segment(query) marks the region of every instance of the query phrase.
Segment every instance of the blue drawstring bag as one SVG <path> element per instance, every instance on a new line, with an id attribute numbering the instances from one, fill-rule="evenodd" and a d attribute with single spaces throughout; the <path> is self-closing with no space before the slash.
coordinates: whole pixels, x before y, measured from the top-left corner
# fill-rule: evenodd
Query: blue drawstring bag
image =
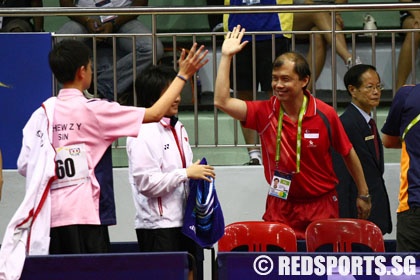
<path id="1" fill-rule="evenodd" d="M 190 190 L 186 206 L 182 231 L 185 235 L 195 241 L 200 246 L 203 248 L 210 248 L 223 236 L 225 227 L 223 214 L 220 203 L 218 199 L 213 179 L 209 182 L 202 179 L 195 180 L 191 179 L 189 183 Z M 200 163 L 205 165 L 207 162 L 205 158 L 203 158 Z"/>

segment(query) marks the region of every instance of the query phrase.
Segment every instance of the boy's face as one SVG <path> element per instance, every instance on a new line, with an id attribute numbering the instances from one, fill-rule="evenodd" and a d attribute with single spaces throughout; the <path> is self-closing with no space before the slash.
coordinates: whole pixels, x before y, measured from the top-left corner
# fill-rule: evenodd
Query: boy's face
<path id="1" fill-rule="evenodd" d="M 90 87 L 92 80 L 92 63 L 90 60 L 87 66 L 86 66 L 84 70 L 85 72 L 85 86 L 84 84 L 85 89 L 88 89 Z"/>

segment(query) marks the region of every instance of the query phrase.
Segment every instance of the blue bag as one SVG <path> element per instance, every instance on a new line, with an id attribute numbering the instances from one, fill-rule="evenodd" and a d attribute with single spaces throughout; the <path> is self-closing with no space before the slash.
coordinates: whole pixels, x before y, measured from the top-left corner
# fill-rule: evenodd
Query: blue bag
<path id="1" fill-rule="evenodd" d="M 223 214 L 220 203 L 218 199 L 213 178 L 211 182 L 201 179 L 197 180 L 191 179 L 189 183 L 190 190 L 186 206 L 182 231 L 185 235 L 193 240 L 200 246 L 203 248 L 210 248 L 223 236 L 225 227 Z M 199 164 L 207 164 L 206 158 L 203 158 Z"/>

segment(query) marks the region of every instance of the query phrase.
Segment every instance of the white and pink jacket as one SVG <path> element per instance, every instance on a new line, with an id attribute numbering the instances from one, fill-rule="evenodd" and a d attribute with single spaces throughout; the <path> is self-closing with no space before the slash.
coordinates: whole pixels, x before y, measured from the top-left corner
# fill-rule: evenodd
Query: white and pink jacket
<path id="1" fill-rule="evenodd" d="M 26 255 L 44 255 L 48 254 L 49 247 L 50 219 L 51 202 L 49 188 L 55 177 L 55 151 L 52 145 L 52 131 L 51 122 L 54 110 L 56 98 L 52 97 L 43 103 L 43 105 L 33 113 L 23 130 L 24 137 L 23 138 L 22 149 L 18 159 L 18 172 L 27 178 L 26 183 L 26 192 L 23 201 L 12 218 L 7 227 L 0 250 L 0 279 L 19 279 L 22 271 Z"/>
<path id="2" fill-rule="evenodd" d="M 191 148 L 189 144 L 187 132 L 183 126 L 179 121 L 172 128 L 169 118 L 164 118 L 158 123 L 144 124 L 137 138 L 128 137 L 127 142 L 127 151 L 129 159 L 129 181 L 132 187 L 133 195 L 136 211 L 135 228 L 148 229 L 182 227 L 186 200 L 189 191 L 186 167 L 192 164 L 193 156 Z"/>

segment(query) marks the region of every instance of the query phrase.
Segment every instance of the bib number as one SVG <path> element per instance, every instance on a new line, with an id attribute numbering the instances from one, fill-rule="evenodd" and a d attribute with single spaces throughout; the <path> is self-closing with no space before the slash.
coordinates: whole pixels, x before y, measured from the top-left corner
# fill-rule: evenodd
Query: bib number
<path id="1" fill-rule="evenodd" d="M 51 189 L 56 189 L 60 188 L 76 186 L 85 183 L 88 179 L 89 175 L 89 171 L 87 161 L 86 153 L 84 144 L 79 144 L 57 148 L 56 163 L 56 172 L 57 180 L 52 183 Z"/>

